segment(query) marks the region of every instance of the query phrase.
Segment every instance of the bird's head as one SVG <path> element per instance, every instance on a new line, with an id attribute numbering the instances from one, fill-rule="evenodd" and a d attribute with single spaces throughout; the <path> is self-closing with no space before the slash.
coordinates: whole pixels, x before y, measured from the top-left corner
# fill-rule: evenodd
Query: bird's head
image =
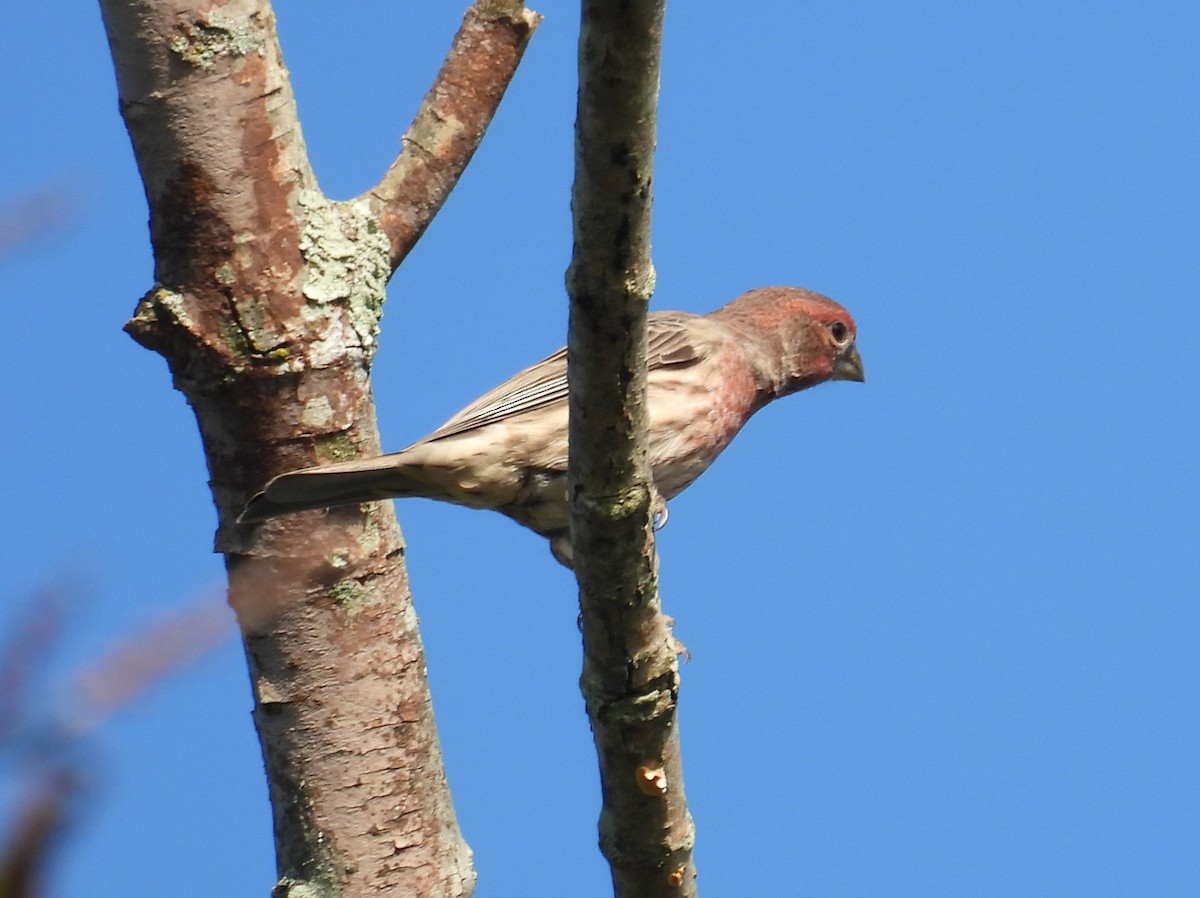
<path id="1" fill-rule="evenodd" d="M 849 312 L 838 303 L 818 293 L 791 287 L 769 287 L 752 290 L 738 297 L 714 314 L 755 336 L 762 350 L 764 368 L 772 373 L 777 395 L 786 395 L 828 380 L 865 381 L 864 367 L 856 345 L 856 324 Z"/>

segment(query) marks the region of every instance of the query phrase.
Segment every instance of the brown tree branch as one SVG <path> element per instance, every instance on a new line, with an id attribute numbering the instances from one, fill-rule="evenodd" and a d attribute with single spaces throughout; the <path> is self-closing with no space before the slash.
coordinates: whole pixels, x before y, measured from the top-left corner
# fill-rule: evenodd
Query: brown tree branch
<path id="1" fill-rule="evenodd" d="M 394 269 L 405 258 L 449 195 L 475 151 L 518 66 L 532 33 L 543 17 L 525 8 L 520 0 L 479 0 L 467 10 L 463 23 L 436 78 L 403 139 L 403 150 L 377 185 L 367 195 L 371 208 L 379 217 L 391 245 L 391 262 Z"/>
<path id="2" fill-rule="evenodd" d="M 225 554 L 231 601 L 242 628 L 255 698 L 255 716 L 273 804 L 279 876 L 276 896 L 399 894 L 465 896 L 476 878 L 451 805 L 430 700 L 423 653 L 403 562 L 404 544 L 390 504 L 301 514 L 251 527 L 234 523 L 239 507 L 273 474 L 326 460 L 380 452 L 368 377 L 386 285 L 400 244 L 416 239 L 381 221 L 425 222 L 473 151 L 491 110 L 475 113 L 473 140 L 435 142 L 439 186 L 416 189 L 421 177 L 394 178 L 410 192 L 339 204 L 320 194 L 307 155 L 268 0 L 233 0 L 216 6 L 187 0 L 100 0 L 117 73 L 121 106 L 148 196 L 156 282 L 126 328 L 140 343 L 163 354 L 198 420 L 219 519 L 216 547 Z M 473 72 L 494 65 L 503 72 L 515 64 L 511 43 L 468 40 L 451 70 Z M 436 95 L 452 109 L 460 83 L 447 76 Z"/>
<path id="3" fill-rule="evenodd" d="M 45 882 L 49 859 L 70 822 L 68 808 L 75 801 L 80 790 L 80 781 L 73 770 L 56 767 L 39 776 L 36 784 L 16 812 L 0 846 L 0 895 L 4 898 L 37 898 L 45 893 Z"/>
<path id="4" fill-rule="evenodd" d="M 679 676 L 675 645 L 657 593 L 657 560 L 651 526 L 657 498 L 651 485 L 646 452 L 646 312 L 655 279 L 650 254 L 651 191 L 663 13 L 663 0 L 629 3 L 618 0 L 584 0 L 579 50 L 580 89 L 576 128 L 576 171 L 572 199 L 576 243 L 567 279 L 571 303 L 569 332 L 571 536 L 580 595 L 585 660 L 581 680 L 599 758 L 604 803 L 600 823 L 601 848 L 610 862 L 616 896 L 694 896 L 693 830 L 684 795 L 676 713 Z"/>
<path id="5" fill-rule="evenodd" d="M 25 796 L 15 809 L 5 802 L 0 837 L 0 897 L 5 898 L 32 898 L 46 894 L 44 880 L 61 837 L 78 823 L 80 797 L 97 776 L 88 760 L 87 733 L 233 633 L 230 610 L 211 598 L 189 609 L 173 612 L 124 637 L 98 660 L 75 671 L 74 683 L 67 689 L 49 691 L 38 673 L 60 642 L 70 591 L 60 585 L 44 588 L 19 610 L 13 630 L 0 648 L 0 758 L 7 769 L 15 770 Z M 48 697 L 56 691 L 62 695 L 58 702 Z"/>
<path id="6" fill-rule="evenodd" d="M 20 248 L 50 235 L 61 228 L 76 215 L 76 202 L 67 190 L 49 186 L 43 186 L 0 205 L 0 262 L 12 255 Z"/>

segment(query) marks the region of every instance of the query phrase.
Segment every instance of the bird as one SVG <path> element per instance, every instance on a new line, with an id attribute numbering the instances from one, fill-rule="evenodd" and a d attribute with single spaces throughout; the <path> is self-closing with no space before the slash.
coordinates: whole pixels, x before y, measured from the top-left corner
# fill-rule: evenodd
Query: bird
<path id="1" fill-rule="evenodd" d="M 775 400 L 831 380 L 866 381 L 855 321 L 846 309 L 826 296 L 799 287 L 754 288 L 708 314 L 658 310 L 647 315 L 647 365 L 648 459 L 653 483 L 655 528 L 666 522 L 667 502 L 693 483 L 723 451 L 755 412 Z M 564 347 L 486 393 L 424 438 L 395 453 L 297 470 L 275 476 L 247 503 L 237 521 L 251 523 L 294 512 L 398 498 L 423 497 L 502 513 L 549 540 L 555 558 L 572 568 L 567 497 L 568 419 L 567 355 Z"/>

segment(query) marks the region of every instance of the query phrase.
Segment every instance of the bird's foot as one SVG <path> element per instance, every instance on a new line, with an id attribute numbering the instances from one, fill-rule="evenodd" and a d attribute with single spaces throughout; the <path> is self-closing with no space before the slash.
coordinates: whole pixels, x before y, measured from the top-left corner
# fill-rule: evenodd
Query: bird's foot
<path id="1" fill-rule="evenodd" d="M 674 631 L 675 619 L 669 616 L 664 615 L 668 630 L 668 637 L 672 650 L 675 655 L 684 659 L 685 663 L 690 663 L 692 659 L 691 654 L 686 645 L 674 635 Z"/>
<path id="2" fill-rule="evenodd" d="M 651 487 L 651 515 L 652 529 L 656 532 L 662 529 L 666 524 L 668 520 L 669 514 L 668 506 L 666 501 L 657 490 Z"/>
<path id="3" fill-rule="evenodd" d="M 550 537 L 550 549 L 555 559 L 570 570 L 574 570 L 573 561 L 573 548 L 569 532 L 563 532 Z"/>

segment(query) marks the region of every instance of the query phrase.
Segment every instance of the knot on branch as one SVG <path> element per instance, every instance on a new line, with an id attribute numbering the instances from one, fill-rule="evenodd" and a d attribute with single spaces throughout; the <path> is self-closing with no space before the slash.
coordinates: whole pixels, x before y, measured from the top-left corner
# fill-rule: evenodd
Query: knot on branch
<path id="1" fill-rule="evenodd" d="M 164 356 L 171 365 L 179 386 L 185 381 L 196 383 L 222 378 L 228 374 L 231 359 L 245 354 L 248 347 L 245 335 L 231 320 L 219 318 L 210 322 L 204 304 L 187 294 L 170 289 L 159 284 L 141 298 L 133 316 L 123 329 L 141 345 Z"/>
<path id="2" fill-rule="evenodd" d="M 642 312 L 647 308 L 656 288 L 657 274 L 649 255 L 634 256 L 628 243 L 630 222 L 627 216 L 621 218 L 613 236 L 602 252 L 588 252 L 577 243 L 565 275 L 565 281 L 569 294 L 574 298 L 579 312 L 589 312 L 592 316 L 603 317 L 610 315 L 613 305 L 639 304 Z M 614 297 L 620 299 L 619 303 L 614 302 Z"/>
<path id="3" fill-rule="evenodd" d="M 590 710 L 596 719 L 603 721 L 605 725 L 626 728 L 639 728 L 649 726 L 667 715 L 673 715 L 677 704 L 678 674 L 674 671 L 669 671 L 658 678 L 661 684 L 654 688 L 644 688 L 636 693 L 614 696 L 607 693 L 598 678 L 585 677 L 580 684 Z"/>
<path id="4" fill-rule="evenodd" d="M 648 484 L 638 484 L 608 495 L 593 495 L 580 488 L 573 489 L 573 504 L 578 513 L 590 522 L 599 520 L 616 522 L 627 521 L 631 518 L 636 518 L 635 524 L 642 526 L 651 518 L 661 502 L 656 491 Z"/>

